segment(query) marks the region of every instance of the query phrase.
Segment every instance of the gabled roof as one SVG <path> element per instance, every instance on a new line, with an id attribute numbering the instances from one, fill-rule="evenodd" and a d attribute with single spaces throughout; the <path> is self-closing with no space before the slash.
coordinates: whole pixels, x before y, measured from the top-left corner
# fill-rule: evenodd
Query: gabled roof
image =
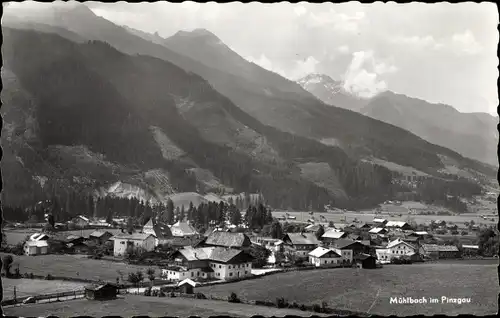
<path id="1" fill-rule="evenodd" d="M 383 223 L 387 222 L 387 220 L 382 218 L 376 218 L 371 221 L 374 223 Z"/>
<path id="2" fill-rule="evenodd" d="M 453 245 L 446 245 L 428 244 L 422 244 L 422 248 L 426 251 L 429 252 L 440 252 L 451 251 L 456 252 L 460 250 L 455 246 Z"/>
<path id="3" fill-rule="evenodd" d="M 477 245 L 462 245 L 462 248 L 467 249 L 479 249 L 479 246 Z"/>
<path id="4" fill-rule="evenodd" d="M 429 233 L 425 231 L 415 231 L 414 234 L 419 235 L 429 235 Z"/>
<path id="5" fill-rule="evenodd" d="M 325 238 L 338 239 L 343 237 L 347 235 L 346 234 L 345 232 L 333 231 L 327 231 L 329 232 L 325 232 L 322 236 L 322 238 Z"/>
<path id="6" fill-rule="evenodd" d="M 196 287 L 197 283 L 188 278 L 184 279 L 183 281 L 179 282 L 177 286 L 181 286 L 187 284 L 191 285 L 192 287 Z"/>
<path id="7" fill-rule="evenodd" d="M 358 260 L 363 261 L 370 258 L 376 258 L 373 256 L 368 254 L 362 253 L 359 254 L 354 256 L 354 260 Z"/>
<path id="8" fill-rule="evenodd" d="M 146 224 L 142 227 L 145 228 L 153 228 L 153 218 L 150 218 L 148 222 L 146 222 Z"/>
<path id="9" fill-rule="evenodd" d="M 172 233 L 170 228 L 167 223 L 159 222 L 153 225 L 153 230 L 155 234 L 155 236 L 159 239 L 165 239 L 170 238 L 172 237 Z"/>
<path id="10" fill-rule="evenodd" d="M 400 228 L 406 225 L 410 225 L 406 222 L 402 221 L 389 221 L 386 223 L 386 227 L 395 227 Z"/>
<path id="11" fill-rule="evenodd" d="M 90 237 L 95 237 L 99 238 L 106 234 L 106 233 L 112 236 L 113 234 L 107 231 L 96 231 L 92 232 L 89 236 Z"/>
<path id="12" fill-rule="evenodd" d="M 99 284 L 101 285 L 95 284 L 93 284 L 85 286 L 85 289 L 89 290 L 93 290 L 96 291 L 101 289 L 107 287 L 117 288 L 117 286 L 113 284 L 109 283 L 104 283 L 106 284 Z"/>
<path id="13" fill-rule="evenodd" d="M 387 231 L 383 228 L 371 228 L 373 229 L 369 230 L 369 233 L 376 234 L 377 234 L 383 231 Z"/>
<path id="14" fill-rule="evenodd" d="M 30 241 L 40 241 L 49 239 L 49 236 L 47 234 L 43 233 L 35 233 L 30 236 Z"/>
<path id="15" fill-rule="evenodd" d="M 287 237 L 293 245 L 298 245 L 296 244 L 303 245 L 319 245 L 320 243 L 318 239 L 316 237 L 314 233 L 288 233 L 284 236 L 283 241 L 285 241 Z"/>
<path id="16" fill-rule="evenodd" d="M 186 222 L 182 222 L 178 221 L 178 222 L 171 226 L 171 230 L 173 234 L 175 232 L 173 231 L 178 231 L 182 233 L 183 236 L 197 235 L 198 233 L 195 228 L 188 223 Z"/>
<path id="17" fill-rule="evenodd" d="M 211 233 L 206 239 L 205 244 L 209 245 L 227 247 L 246 247 L 251 245 L 250 239 L 247 235 L 243 233 L 239 233 L 225 232 L 216 231 Z"/>
<path id="18" fill-rule="evenodd" d="M 122 234 L 112 237 L 113 240 L 121 239 L 132 240 L 138 240 L 143 241 L 147 239 L 147 238 L 151 236 L 154 237 L 152 234 L 140 233 L 135 233 L 131 234 L 125 233 L 126 234 Z"/>
<path id="19" fill-rule="evenodd" d="M 399 238 L 396 239 L 388 243 L 387 248 L 391 248 L 396 246 L 402 244 L 409 246 L 410 248 L 414 249 L 416 248 L 412 245 L 406 242 Z"/>
<path id="20" fill-rule="evenodd" d="M 311 256 L 320 258 L 329 253 L 334 257 L 342 257 L 335 252 L 335 251 L 321 247 L 317 247 L 317 248 L 310 252 L 309 255 Z"/>
<path id="21" fill-rule="evenodd" d="M 365 245 L 357 241 L 356 241 L 349 239 L 340 239 L 335 242 L 335 247 L 339 249 L 347 249 L 354 244 L 365 246 Z"/>
<path id="22" fill-rule="evenodd" d="M 91 221 L 86 217 L 81 215 L 79 215 L 75 218 L 79 218 L 87 222 Z"/>
<path id="23" fill-rule="evenodd" d="M 185 257 L 187 261 L 203 260 L 207 260 L 225 263 L 229 262 L 237 256 L 240 255 L 245 255 L 250 258 L 252 257 L 241 250 L 233 249 L 218 247 L 209 247 L 197 248 L 187 247 L 176 251 Z"/>

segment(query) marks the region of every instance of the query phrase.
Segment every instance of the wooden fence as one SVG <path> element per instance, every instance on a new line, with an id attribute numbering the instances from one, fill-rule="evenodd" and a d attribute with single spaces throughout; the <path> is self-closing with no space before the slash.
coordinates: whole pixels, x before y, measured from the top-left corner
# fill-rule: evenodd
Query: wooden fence
<path id="1" fill-rule="evenodd" d="M 1 305 L 4 306 L 14 305 L 22 303 L 29 298 L 33 299 L 29 303 L 51 302 L 81 298 L 85 297 L 84 296 L 85 292 L 84 290 L 76 290 L 72 291 L 40 295 L 28 296 L 19 297 L 15 299 L 10 299 L 2 301 Z"/>

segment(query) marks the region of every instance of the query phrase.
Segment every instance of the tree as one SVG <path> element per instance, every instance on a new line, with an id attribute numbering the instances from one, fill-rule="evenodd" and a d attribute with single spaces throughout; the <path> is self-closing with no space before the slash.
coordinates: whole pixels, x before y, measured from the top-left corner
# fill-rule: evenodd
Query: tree
<path id="1" fill-rule="evenodd" d="M 240 212 L 235 205 L 230 205 L 229 210 L 230 221 L 233 225 L 238 226 L 240 223 L 241 225 L 241 214 Z"/>
<path id="2" fill-rule="evenodd" d="M 284 237 L 283 229 L 279 221 L 275 220 L 271 225 L 271 237 L 275 239 L 280 239 Z"/>
<path id="3" fill-rule="evenodd" d="M 182 221 L 180 222 L 184 221 L 185 215 L 185 208 L 183 204 L 182 206 L 179 213 L 179 221 Z"/>
<path id="4" fill-rule="evenodd" d="M 180 218 L 180 209 L 178 205 L 175 209 L 175 214 L 174 212 L 175 217 L 176 222 L 177 221 L 181 221 Z"/>
<path id="5" fill-rule="evenodd" d="M 168 224 L 173 224 L 174 216 L 174 205 L 173 201 L 169 198 L 167 201 L 165 217 L 165 222 Z"/>
<path id="6" fill-rule="evenodd" d="M 127 281 L 131 283 L 133 286 L 138 287 L 140 281 L 139 278 L 136 273 L 129 273 L 128 276 Z"/>
<path id="7" fill-rule="evenodd" d="M 108 224 L 112 224 L 113 222 L 113 210 L 110 208 L 109 207 L 107 214 L 106 221 Z"/>
<path id="8" fill-rule="evenodd" d="M 315 234 L 318 239 L 322 239 L 321 238 L 325 232 L 325 231 L 322 225 L 321 224 Z"/>
<path id="9" fill-rule="evenodd" d="M 254 259 L 252 263 L 252 266 L 256 268 L 260 268 L 267 264 L 267 261 L 270 255 L 271 255 L 271 251 L 261 246 L 256 245 L 252 245 L 249 250 L 249 254 L 253 256 Z"/>
<path id="10" fill-rule="evenodd" d="M 148 268 L 146 272 L 147 275 L 149 280 L 150 280 L 152 284 L 155 278 L 155 269 L 151 268 Z"/>
<path id="11" fill-rule="evenodd" d="M 2 263 L 2 267 L 6 276 L 6 277 L 10 277 L 11 275 L 10 271 L 14 260 L 13 261 L 13 257 L 11 255 L 7 255 L 3 257 Z"/>

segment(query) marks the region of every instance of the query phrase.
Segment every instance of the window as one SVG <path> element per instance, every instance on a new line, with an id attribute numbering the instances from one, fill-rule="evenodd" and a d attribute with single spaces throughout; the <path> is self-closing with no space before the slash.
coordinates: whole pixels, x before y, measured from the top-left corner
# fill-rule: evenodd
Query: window
<path id="1" fill-rule="evenodd" d="M 197 276 L 199 276 L 200 272 L 197 272 Z"/>
<path id="2" fill-rule="evenodd" d="M 231 269 L 231 266 L 229 264 L 228 268 Z"/>
<path id="3" fill-rule="evenodd" d="M 195 276 L 194 275 L 194 272 L 191 272 L 191 277 Z"/>
<path id="4" fill-rule="evenodd" d="M 220 273 L 217 273 L 217 276 L 220 276 Z"/>
<path id="5" fill-rule="evenodd" d="M 232 276 L 233 273 L 229 273 L 229 276 Z"/>
<path id="6" fill-rule="evenodd" d="M 221 265 L 219 265 L 219 270 L 221 267 Z"/>
<path id="7" fill-rule="evenodd" d="M 246 274 L 249 272 L 245 271 L 245 275 Z"/>

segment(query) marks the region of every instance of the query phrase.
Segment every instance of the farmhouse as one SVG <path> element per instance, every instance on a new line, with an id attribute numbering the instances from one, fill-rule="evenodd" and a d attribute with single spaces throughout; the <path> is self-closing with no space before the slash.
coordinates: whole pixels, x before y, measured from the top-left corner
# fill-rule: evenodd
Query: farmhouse
<path id="1" fill-rule="evenodd" d="M 342 257 L 334 251 L 330 249 L 327 249 L 322 247 L 318 247 L 309 253 L 309 262 L 317 267 L 324 266 L 339 266 L 342 262 Z"/>
<path id="2" fill-rule="evenodd" d="M 177 223 L 173 224 L 170 228 L 172 235 L 176 237 L 188 237 L 195 236 L 199 234 L 189 223 L 190 222 L 184 222 L 178 221 Z"/>
<path id="3" fill-rule="evenodd" d="M 356 267 L 367 269 L 372 269 L 376 268 L 376 258 L 371 255 L 363 253 L 362 253 L 355 256 L 354 257 L 354 263 L 358 266 Z"/>
<path id="4" fill-rule="evenodd" d="M 284 243 L 284 249 L 294 254 L 300 258 L 307 258 L 309 252 L 313 250 L 320 245 L 320 242 L 313 233 L 286 233 L 282 240 Z"/>
<path id="5" fill-rule="evenodd" d="M 79 215 L 73 219 L 73 223 L 78 227 L 85 227 L 89 226 L 90 222 L 90 221 L 87 217 L 80 215 Z"/>
<path id="6" fill-rule="evenodd" d="M 369 253 L 369 246 L 364 245 L 360 242 L 355 241 L 346 239 L 340 239 L 335 242 L 332 249 L 338 254 L 342 256 L 343 263 L 352 263 L 354 256 L 363 253 Z"/>
<path id="7" fill-rule="evenodd" d="M 180 293 L 187 294 L 193 294 L 194 292 L 194 287 L 196 287 L 197 283 L 192 280 L 188 278 L 180 282 L 179 282 L 177 286 Z"/>
<path id="8" fill-rule="evenodd" d="M 170 228 L 167 223 L 154 221 L 152 217 L 144 226 L 142 230 L 142 232 L 146 234 L 150 234 L 155 236 L 155 246 L 162 244 L 168 243 L 168 240 L 172 238 L 173 236 Z"/>
<path id="9" fill-rule="evenodd" d="M 257 237 L 252 240 L 252 244 L 253 243 L 260 245 L 273 252 L 279 252 L 282 246 L 282 242 L 280 239 L 276 239 L 265 237 Z"/>
<path id="10" fill-rule="evenodd" d="M 41 233 L 35 233 L 31 235 L 29 239 L 31 241 L 45 241 L 49 239 L 49 236 L 47 234 Z"/>
<path id="11" fill-rule="evenodd" d="M 252 263 L 253 257 L 242 250 L 218 247 L 210 247 L 196 248 L 188 247 L 179 250 L 173 254 L 174 264 L 162 270 L 162 275 L 170 280 L 182 280 L 188 278 L 194 279 L 197 278 L 213 278 L 221 280 L 251 276 Z"/>
<path id="12" fill-rule="evenodd" d="M 406 255 L 406 256 L 410 256 L 416 253 L 417 251 L 415 247 L 409 243 L 404 241 L 403 239 L 397 239 L 389 243 L 386 248 L 389 249 L 391 254 L 396 257 Z"/>
<path id="13" fill-rule="evenodd" d="M 339 239 L 346 238 L 348 234 L 347 233 L 335 230 L 331 230 L 326 232 L 321 236 L 321 238 L 325 244 L 331 245 L 332 244 L 337 240 Z"/>
<path id="14" fill-rule="evenodd" d="M 420 254 L 424 255 L 433 259 L 439 259 L 460 258 L 461 254 L 457 247 L 453 245 L 446 245 L 426 244 L 422 244 L 420 248 Z"/>
<path id="15" fill-rule="evenodd" d="M 412 230 L 412 228 L 407 222 L 401 221 L 388 221 L 385 226 L 390 229 L 405 230 Z"/>
<path id="16" fill-rule="evenodd" d="M 27 241 L 26 241 L 23 248 L 24 250 L 24 254 L 29 256 L 40 255 L 48 254 L 48 246 L 49 248 L 48 242 L 44 240 L 36 241 L 29 240 Z"/>
<path id="17" fill-rule="evenodd" d="M 113 234 L 107 231 L 93 231 L 89 236 L 89 241 L 99 245 L 104 243 L 110 239 L 113 235 Z"/>
<path id="18" fill-rule="evenodd" d="M 154 250 L 155 244 L 155 238 L 152 234 L 136 233 L 131 234 L 123 234 L 113 237 L 112 239 L 114 242 L 114 256 L 124 256 L 126 252 L 128 247 L 137 248 L 141 248 L 146 251 L 150 251 Z"/>

